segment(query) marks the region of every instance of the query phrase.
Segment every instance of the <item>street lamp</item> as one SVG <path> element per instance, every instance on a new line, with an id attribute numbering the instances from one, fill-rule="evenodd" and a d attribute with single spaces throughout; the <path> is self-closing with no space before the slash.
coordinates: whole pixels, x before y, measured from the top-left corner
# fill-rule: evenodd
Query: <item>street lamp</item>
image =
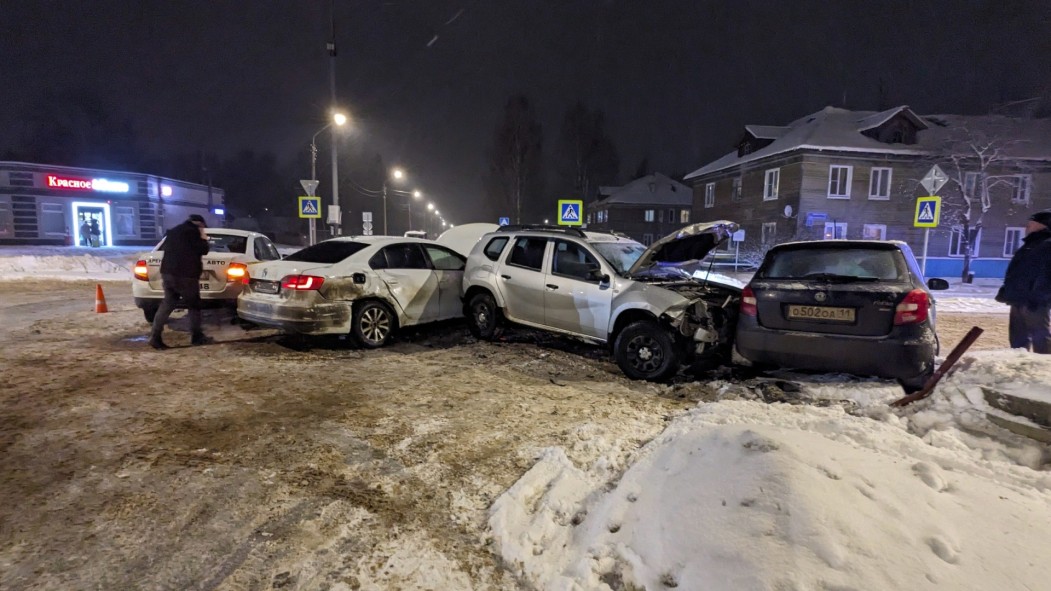
<path id="1" fill-rule="evenodd" d="M 334 124 L 339 128 L 347 123 L 347 115 L 337 112 L 332 115 L 332 120 L 323 127 L 313 134 L 311 141 L 311 180 L 316 183 L 316 164 L 317 154 L 316 137 Z M 333 205 L 338 206 L 338 173 L 336 167 L 336 153 L 335 155 L 336 144 L 333 137 L 332 148 L 333 146 Z M 310 243 L 314 244 L 316 240 L 316 232 L 314 218 L 310 218 Z M 335 234 L 335 230 L 339 223 L 333 225 L 333 237 Z"/>
<path id="2" fill-rule="evenodd" d="M 382 186 L 383 206 L 383 235 L 388 235 L 387 220 L 387 200 L 388 188 L 387 184 L 388 178 L 385 178 Z M 405 175 L 404 171 L 401 169 L 396 167 L 390 170 L 389 178 L 399 181 L 403 179 Z M 411 228 L 411 219 L 410 221 L 410 230 Z"/>

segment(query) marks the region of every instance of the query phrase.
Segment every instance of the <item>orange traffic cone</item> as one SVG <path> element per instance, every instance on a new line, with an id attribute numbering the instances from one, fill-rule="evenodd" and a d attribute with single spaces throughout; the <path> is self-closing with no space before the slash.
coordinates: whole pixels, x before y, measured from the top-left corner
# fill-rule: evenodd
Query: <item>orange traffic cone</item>
<path id="1" fill-rule="evenodd" d="M 108 309 L 101 284 L 96 284 L 96 290 L 95 313 L 107 313 Z"/>

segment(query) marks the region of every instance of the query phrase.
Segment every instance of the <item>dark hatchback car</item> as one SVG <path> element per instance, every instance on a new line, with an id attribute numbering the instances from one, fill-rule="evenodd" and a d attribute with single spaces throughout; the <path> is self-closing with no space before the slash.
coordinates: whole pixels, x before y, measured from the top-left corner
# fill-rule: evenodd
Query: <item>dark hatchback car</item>
<path id="1" fill-rule="evenodd" d="M 932 375 L 939 346 L 935 330 L 935 306 L 929 290 L 948 289 L 948 283 L 942 279 L 930 279 L 926 287 L 916 260 L 907 244 L 898 241 L 836 241 L 786 243 L 770 249 L 749 284 L 743 290 L 736 334 L 736 353 L 752 364 L 786 368 L 847 373 L 897 379 L 907 391 L 917 389 Z"/>

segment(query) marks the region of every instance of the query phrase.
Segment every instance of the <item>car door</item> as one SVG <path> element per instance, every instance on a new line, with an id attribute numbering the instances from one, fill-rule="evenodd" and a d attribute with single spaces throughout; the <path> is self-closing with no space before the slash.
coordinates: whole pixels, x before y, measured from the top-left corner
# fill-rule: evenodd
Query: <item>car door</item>
<path id="1" fill-rule="evenodd" d="M 545 276 L 543 270 L 544 261 L 548 240 L 543 237 L 517 237 L 505 255 L 504 263 L 499 267 L 496 282 L 504 303 L 503 312 L 509 319 L 543 326 L 545 322 L 544 303 Z"/>
<path id="2" fill-rule="evenodd" d="M 460 317 L 464 314 L 460 294 L 466 259 L 460 255 L 444 247 L 431 245 L 424 245 L 424 249 L 430 259 L 438 284 L 440 301 L 438 319 L 444 319 Z"/>
<path id="3" fill-rule="evenodd" d="M 555 239 L 549 255 L 549 265 L 544 288 L 544 303 L 547 325 L 556 328 L 604 340 L 607 338 L 612 299 L 612 290 L 608 281 L 601 281 L 604 274 L 608 279 L 610 271 L 603 269 L 598 259 L 583 245 L 568 240 Z"/>
<path id="4" fill-rule="evenodd" d="M 386 284 L 391 295 L 401 308 L 404 317 L 403 325 L 417 324 L 437 320 L 440 309 L 440 293 L 437 279 L 424 252 L 417 243 L 398 243 L 384 247 L 370 259 L 369 264 Z"/>

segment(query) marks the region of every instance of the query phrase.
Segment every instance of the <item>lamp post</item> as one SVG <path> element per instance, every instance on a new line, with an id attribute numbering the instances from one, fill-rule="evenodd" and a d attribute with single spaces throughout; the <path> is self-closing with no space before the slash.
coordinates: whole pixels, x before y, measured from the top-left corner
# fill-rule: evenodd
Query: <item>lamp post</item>
<path id="1" fill-rule="evenodd" d="M 341 127 L 347 123 L 347 118 L 345 114 L 337 112 L 334 113 L 330 122 L 313 134 L 311 141 L 311 180 L 316 182 L 316 168 L 317 152 L 316 139 L 318 135 L 334 125 Z M 338 176 L 336 170 L 336 157 L 335 152 L 336 146 L 334 133 L 332 145 L 333 153 L 333 205 L 338 206 Z M 310 234 L 310 243 L 314 244 L 316 240 L 316 231 L 314 218 L 310 218 L 309 222 Z M 335 236 L 338 224 L 333 224 L 333 236 Z"/>
<path id="2" fill-rule="evenodd" d="M 387 235 L 388 231 L 387 224 L 387 205 L 388 183 L 388 179 L 386 176 L 382 187 L 383 205 L 383 234 Z M 393 168 L 390 173 L 389 177 L 399 181 L 403 179 L 405 175 L 404 171 L 399 168 Z"/>

